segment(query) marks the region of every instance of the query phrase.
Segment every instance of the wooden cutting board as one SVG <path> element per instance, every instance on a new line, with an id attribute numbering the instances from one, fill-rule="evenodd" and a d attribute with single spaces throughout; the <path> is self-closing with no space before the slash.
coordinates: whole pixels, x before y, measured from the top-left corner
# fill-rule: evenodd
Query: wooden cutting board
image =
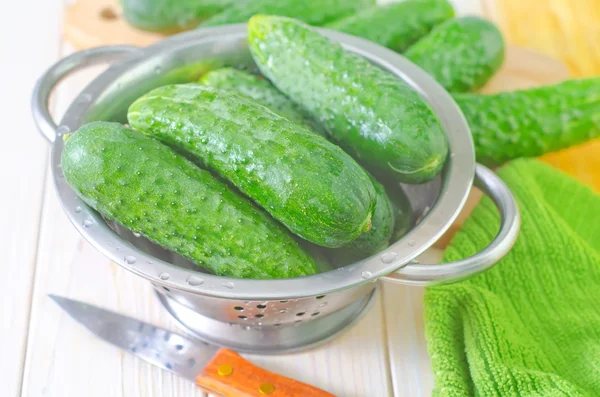
<path id="1" fill-rule="evenodd" d="M 147 46 L 165 37 L 161 34 L 141 31 L 131 27 L 125 22 L 115 0 L 79 0 L 67 9 L 64 26 L 65 37 L 78 49 L 83 49 L 103 45 L 125 44 L 141 46 Z M 563 63 L 538 52 L 514 46 L 508 46 L 504 65 L 497 75 L 483 88 L 481 92 L 491 93 L 510 90 L 528 88 L 563 81 L 569 77 L 569 72 Z M 479 191 L 474 191 L 470 196 L 468 202 L 457 220 L 450 229 L 435 246 L 440 248 L 445 247 L 481 197 Z"/>
<path id="2" fill-rule="evenodd" d="M 572 77 L 600 76 L 600 0 L 476 0 L 481 2 L 483 15 L 500 27 L 506 40 L 511 44 L 539 51 L 565 63 Z M 559 168 L 592 187 L 595 191 L 600 192 L 600 139 L 596 139 L 584 144 L 558 152 L 542 156 L 542 160 Z"/>
<path id="3" fill-rule="evenodd" d="M 128 25 L 124 19 L 116 0 L 77 0 L 67 7 L 63 26 L 65 38 L 77 49 L 82 49 L 106 45 L 128 44 L 144 47 L 166 37 L 164 34 L 142 31 Z"/>

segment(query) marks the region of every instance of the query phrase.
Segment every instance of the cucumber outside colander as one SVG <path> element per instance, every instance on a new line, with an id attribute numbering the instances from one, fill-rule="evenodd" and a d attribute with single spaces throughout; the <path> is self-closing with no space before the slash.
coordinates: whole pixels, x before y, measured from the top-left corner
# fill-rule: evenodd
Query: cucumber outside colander
<path id="1" fill-rule="evenodd" d="M 84 238 L 111 260 L 152 282 L 160 301 L 177 322 L 193 335 L 208 342 L 244 352 L 271 353 L 303 349 L 329 339 L 344 329 L 366 311 L 376 292 L 379 280 L 415 285 L 428 285 L 454 282 L 474 275 L 491 267 L 510 250 L 518 234 L 520 219 L 514 198 L 504 183 L 491 171 L 475 162 L 474 147 L 468 126 L 460 110 L 448 93 L 422 70 L 398 54 L 363 39 L 323 29 L 322 33 L 375 64 L 397 75 L 420 93 L 435 111 L 448 135 L 450 154 L 443 172 L 428 184 L 403 186 L 412 206 L 414 222 L 408 232 L 384 251 L 356 263 L 313 276 L 276 280 L 253 280 L 222 277 L 204 273 L 190 262 L 103 218 L 79 199 L 65 181 L 60 166 L 63 144 L 62 135 L 76 130 L 83 124 L 94 120 L 126 121 L 127 108 L 135 99 L 152 89 L 162 85 L 195 81 L 203 70 L 224 65 L 254 67 L 246 43 L 246 24 L 240 24 L 197 30 L 176 35 L 144 49 L 127 46 L 109 46 L 80 51 L 57 62 L 40 79 L 34 90 L 32 105 L 34 118 L 40 130 L 52 144 L 51 168 L 56 188 L 65 213 Z M 488 247 L 471 257 L 457 262 L 435 265 L 418 264 L 414 259 L 437 241 L 460 213 L 474 182 L 475 186 L 493 199 L 501 215 L 500 231 Z M 85 66 L 113 61 L 112 65 L 89 84 L 72 103 L 58 126 L 53 121 L 48 110 L 48 99 L 54 87 L 62 77 Z"/>

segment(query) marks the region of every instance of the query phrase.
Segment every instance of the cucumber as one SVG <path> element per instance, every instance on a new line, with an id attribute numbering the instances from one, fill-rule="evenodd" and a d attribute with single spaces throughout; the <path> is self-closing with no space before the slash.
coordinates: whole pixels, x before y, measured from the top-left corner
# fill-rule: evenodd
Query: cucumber
<path id="1" fill-rule="evenodd" d="M 293 17 L 315 26 L 321 26 L 327 23 L 351 14 L 370 6 L 374 4 L 375 0 L 327 0 L 309 1 L 287 0 L 249 0 L 230 7 L 221 13 L 201 23 L 198 27 L 205 27 L 247 22 L 254 14 L 269 14 Z"/>
<path id="2" fill-rule="evenodd" d="M 266 79 L 248 72 L 232 68 L 222 68 L 208 73 L 200 79 L 199 83 L 205 85 L 223 89 L 231 89 L 255 100 L 259 103 L 282 115 L 292 121 L 305 125 L 325 138 L 326 134 L 321 126 L 309 117 L 305 116 L 301 110 Z"/>
<path id="3" fill-rule="evenodd" d="M 340 248 L 329 250 L 328 255 L 336 266 L 342 266 L 353 263 L 379 252 L 388 247 L 394 229 L 395 217 L 395 209 L 382 184 L 378 182 L 375 178 L 369 175 L 374 186 L 377 196 L 375 210 L 373 214 L 371 230 L 363 234 L 349 244 Z"/>
<path id="4" fill-rule="evenodd" d="M 292 121 L 302 124 L 309 124 L 304 116 L 294 103 L 277 90 L 270 82 L 258 76 L 232 68 L 223 68 L 206 73 L 198 82 L 203 85 L 224 89 L 234 90 L 250 98 L 254 99 L 258 102 Z"/>
<path id="5" fill-rule="evenodd" d="M 200 81 L 201 84 L 227 89 L 234 89 L 249 97 L 254 98 L 262 104 L 294 121 L 302 122 L 304 118 L 289 99 L 279 92 L 270 82 L 252 74 L 231 68 L 224 68 L 207 73 Z M 371 177 L 376 192 L 376 204 L 372 219 L 372 228 L 344 247 L 334 250 L 349 258 L 360 259 L 380 251 L 386 247 L 392 232 L 394 221 L 393 210 L 384 188 L 381 184 Z"/>
<path id="6" fill-rule="evenodd" d="M 202 21 L 219 13 L 237 3 L 243 3 L 245 0 L 120 0 L 120 2 L 125 20 L 131 25 L 140 29 L 152 31 L 175 32 L 187 29 L 192 28 Z"/>
<path id="7" fill-rule="evenodd" d="M 500 32 L 492 23 L 477 17 L 464 17 L 450 20 L 436 27 L 428 34 L 408 49 L 404 55 L 427 72 L 449 91 L 454 92 L 468 92 L 482 87 L 499 69 L 503 63 L 505 51 L 504 41 Z"/>
<path id="8" fill-rule="evenodd" d="M 388 196 L 391 202 L 395 220 L 394 226 L 390 240 L 391 244 L 401 239 L 411 228 L 415 224 L 415 220 L 411 203 L 405 192 L 400 184 L 396 182 L 392 182 L 384 185 Z"/>
<path id="9" fill-rule="evenodd" d="M 338 144 L 373 171 L 389 174 L 400 181 L 411 183 L 421 183 L 432 179 L 441 169 L 447 157 L 448 147 L 447 138 L 439 121 L 433 111 L 420 95 L 398 77 L 372 64 L 364 58 L 345 50 L 338 44 L 332 42 L 303 23 L 289 18 L 258 15 L 249 21 L 249 42 L 251 53 L 261 72 L 282 92 L 306 111 L 321 124 Z"/>
<path id="10" fill-rule="evenodd" d="M 487 95 L 475 94 L 455 94 L 454 98 L 463 112 L 471 129 L 475 145 L 477 161 L 491 165 L 495 165 L 520 157 L 532 157 L 563 149 L 600 136 L 600 78 L 588 78 L 568 81 L 554 85 L 531 89 Z"/>
<path id="11" fill-rule="evenodd" d="M 400 52 L 404 51 L 411 45 L 431 31 L 432 28 L 454 16 L 454 10 L 447 0 L 407 0 L 397 3 L 392 3 L 359 11 L 358 13 L 326 25 L 327 28 L 339 31 L 367 39 L 396 51 Z"/>
<path id="12" fill-rule="evenodd" d="M 207 73 L 200 81 L 201 84 L 227 89 L 235 89 L 247 96 L 255 99 L 264 105 L 293 121 L 303 122 L 304 118 L 296 108 L 294 104 L 282 94 L 269 82 L 252 74 L 231 68 L 224 68 Z M 362 234 L 355 240 L 343 247 L 335 250 L 351 258 L 360 259 L 380 251 L 386 247 L 392 232 L 394 221 L 393 210 L 384 188 L 381 184 L 371 177 L 376 192 L 376 204 L 372 219 L 372 229 Z"/>
<path id="13" fill-rule="evenodd" d="M 349 243 L 371 228 L 371 219 L 375 204 L 375 192 L 369 177 L 361 167 L 340 148 L 306 128 L 283 117 L 249 98 L 235 92 L 192 84 L 160 87 L 139 98 L 129 108 L 128 119 L 131 126 L 174 147 L 215 171 L 268 211 L 271 215 L 300 237 L 321 246 L 336 247 Z"/>
<path id="14" fill-rule="evenodd" d="M 67 182 L 84 201 L 104 216 L 193 261 L 199 266 L 222 276 L 263 279 L 297 277 L 317 273 L 317 264 L 299 245 L 288 231 L 269 216 L 208 172 L 199 168 L 163 144 L 117 123 L 93 122 L 82 127 L 66 141 L 62 157 L 62 168 Z"/>

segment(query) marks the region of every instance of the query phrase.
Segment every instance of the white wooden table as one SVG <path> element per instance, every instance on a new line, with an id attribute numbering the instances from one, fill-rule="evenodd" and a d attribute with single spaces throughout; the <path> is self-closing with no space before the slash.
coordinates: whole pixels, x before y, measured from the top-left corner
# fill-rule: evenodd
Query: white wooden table
<path id="1" fill-rule="evenodd" d="M 110 262 L 80 237 L 64 215 L 56 196 L 47 166 L 49 144 L 38 134 L 30 115 L 30 96 L 35 80 L 54 62 L 71 51 L 61 36 L 61 18 L 64 5 L 61 0 L 20 0 L 8 2 L 2 9 L 5 17 L 0 25 L 0 73 L 2 92 L 0 96 L 1 133 L 0 158 L 0 251 L 4 256 L 0 280 L 0 288 L 3 294 L 0 304 L 0 395 L 7 397 L 25 396 L 69 397 L 74 396 L 105 397 L 204 396 L 192 384 L 151 366 L 100 341 L 72 321 L 47 296 L 48 292 L 94 303 L 169 328 L 175 326 L 157 303 L 149 283 Z M 332 342 L 309 352 L 273 357 L 250 356 L 252 362 L 345 397 L 425 396 L 430 394 L 432 378 L 423 332 L 421 288 L 384 285 L 372 309 L 359 323 Z M 91 70 L 64 81 L 54 98 L 53 111 L 60 116 L 70 101 L 97 72 Z M 460 13 L 477 13 L 479 0 L 454 1 Z"/>

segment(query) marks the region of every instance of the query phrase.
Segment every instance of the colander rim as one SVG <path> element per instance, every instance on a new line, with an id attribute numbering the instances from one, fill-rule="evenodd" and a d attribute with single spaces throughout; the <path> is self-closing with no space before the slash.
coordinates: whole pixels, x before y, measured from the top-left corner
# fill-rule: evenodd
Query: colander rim
<path id="1" fill-rule="evenodd" d="M 447 133 L 450 147 L 450 152 L 443 174 L 443 181 L 439 195 L 435 203 L 421 221 L 401 239 L 380 253 L 350 265 L 327 272 L 310 276 L 288 279 L 266 280 L 237 279 L 202 273 L 170 264 L 143 251 L 122 238 L 91 208 L 77 198 L 76 194 L 65 182 L 60 165 L 60 159 L 63 147 L 62 139 L 56 139 L 52 147 L 51 165 L 55 186 L 65 213 L 81 235 L 97 249 L 114 262 L 158 285 L 168 288 L 190 293 L 230 299 L 263 300 L 290 299 L 329 294 L 378 279 L 406 265 L 437 241 L 453 222 L 465 203 L 472 186 L 475 169 L 475 154 L 469 127 L 461 111 L 450 95 L 428 74 L 399 54 L 364 39 L 325 29 L 318 29 L 323 33 L 352 51 L 389 70 L 403 79 L 422 95 L 432 106 Z M 96 98 L 126 70 L 162 51 L 169 51 L 182 46 L 221 40 L 246 39 L 246 24 L 237 24 L 198 30 L 179 34 L 163 40 L 115 63 L 91 82 L 75 99 L 62 119 L 59 129 L 66 131 L 74 131 L 82 124 L 83 116 L 91 109 Z"/>

